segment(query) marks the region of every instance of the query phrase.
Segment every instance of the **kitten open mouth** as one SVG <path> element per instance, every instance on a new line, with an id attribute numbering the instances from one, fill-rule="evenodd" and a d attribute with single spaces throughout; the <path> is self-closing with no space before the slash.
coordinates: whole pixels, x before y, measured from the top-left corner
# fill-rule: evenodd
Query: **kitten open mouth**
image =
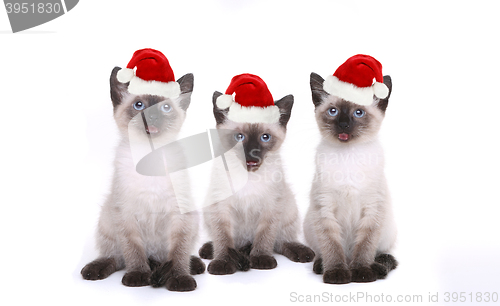
<path id="1" fill-rule="evenodd" d="M 150 125 L 148 125 L 146 129 L 147 133 L 150 134 L 155 134 L 159 132 L 159 130 L 156 126 Z"/>
<path id="2" fill-rule="evenodd" d="M 338 140 L 345 141 L 349 140 L 350 136 L 350 135 L 346 133 L 342 133 L 340 134 L 339 134 L 338 138 L 340 139 Z"/>
<path id="3" fill-rule="evenodd" d="M 260 166 L 258 162 L 256 161 L 246 161 L 247 167 L 247 171 L 256 171 L 259 167 Z"/>

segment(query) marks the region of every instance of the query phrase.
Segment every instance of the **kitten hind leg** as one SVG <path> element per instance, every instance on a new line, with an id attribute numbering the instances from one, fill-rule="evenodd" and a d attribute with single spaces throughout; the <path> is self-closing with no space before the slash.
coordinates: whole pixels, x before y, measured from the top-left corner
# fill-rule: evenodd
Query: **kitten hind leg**
<path id="1" fill-rule="evenodd" d="M 375 257 L 375 261 L 371 268 L 377 272 L 377 278 L 380 279 L 385 279 L 387 275 L 390 271 L 395 269 L 398 265 L 398 263 L 394 256 L 390 254 L 380 254 Z"/>
<path id="2" fill-rule="evenodd" d="M 118 261 L 114 258 L 99 258 L 87 264 L 81 271 L 81 274 L 84 279 L 89 280 L 99 280 L 104 279 L 116 271 L 124 267 L 118 266 Z"/>
<path id="3" fill-rule="evenodd" d="M 214 257 L 214 250 L 213 243 L 212 241 L 208 241 L 200 248 L 198 253 L 201 258 L 206 259 L 213 259 Z"/>
<path id="4" fill-rule="evenodd" d="M 313 272 L 316 274 L 322 275 L 323 273 L 323 266 L 322 259 L 323 258 L 319 257 L 315 259 L 313 265 Z"/>

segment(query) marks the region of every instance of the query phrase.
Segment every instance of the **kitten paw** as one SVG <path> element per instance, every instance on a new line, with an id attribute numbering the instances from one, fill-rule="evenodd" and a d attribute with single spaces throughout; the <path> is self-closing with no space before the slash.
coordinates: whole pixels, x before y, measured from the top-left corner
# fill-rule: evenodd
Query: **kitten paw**
<path id="1" fill-rule="evenodd" d="M 369 267 L 373 270 L 377 277 L 377 279 L 385 279 L 388 274 L 389 271 L 386 266 L 376 262 L 375 262 Z"/>
<path id="2" fill-rule="evenodd" d="M 314 259 L 315 254 L 313 250 L 308 247 L 302 244 L 295 242 L 291 242 L 289 243 L 285 243 L 283 247 L 283 255 L 295 262 L 299 262 L 303 263 L 310 262 Z"/>
<path id="3" fill-rule="evenodd" d="M 272 256 L 268 255 L 260 255 L 256 256 L 250 256 L 250 267 L 256 269 L 273 269 L 277 267 L 277 263 L 276 259 Z"/>
<path id="4" fill-rule="evenodd" d="M 394 256 L 390 254 L 379 254 L 379 255 L 375 257 L 375 262 L 384 265 L 388 270 L 388 272 L 395 269 L 398 265 L 398 263 Z"/>
<path id="5" fill-rule="evenodd" d="M 237 270 L 236 265 L 233 261 L 229 260 L 212 260 L 208 266 L 207 270 L 210 274 L 217 275 L 223 275 L 232 274 L 236 272 Z"/>
<path id="6" fill-rule="evenodd" d="M 346 284 L 350 282 L 351 280 L 351 271 L 345 268 L 335 268 L 331 270 L 329 270 L 324 272 L 323 277 L 323 281 L 324 283 L 335 284 Z"/>
<path id="7" fill-rule="evenodd" d="M 199 250 L 199 256 L 204 259 L 213 259 L 213 243 L 210 241 L 203 244 L 203 245 Z"/>
<path id="8" fill-rule="evenodd" d="M 249 256 L 252 248 L 252 244 L 250 243 L 249 243 L 244 246 L 238 249 L 239 252 L 247 256 Z"/>
<path id="9" fill-rule="evenodd" d="M 88 264 L 81 270 L 81 274 L 84 279 L 89 280 L 99 280 L 104 279 L 116 271 L 116 263 L 115 259 L 111 258 L 104 259 L 99 259 L 95 260 Z"/>
<path id="10" fill-rule="evenodd" d="M 175 276 L 172 276 L 167 279 L 166 286 L 167 290 L 172 291 L 177 291 L 181 292 L 192 291 L 197 287 L 197 284 L 195 280 L 192 276 L 188 275 L 179 275 Z"/>
<path id="11" fill-rule="evenodd" d="M 154 270 L 151 275 L 150 279 L 150 283 L 154 288 L 162 287 L 166 284 L 168 277 L 170 274 L 173 265 L 172 261 L 167 261 L 167 262 L 161 265 Z"/>
<path id="12" fill-rule="evenodd" d="M 199 258 L 195 256 L 191 256 L 190 259 L 190 273 L 191 275 L 195 275 L 204 273 L 206 267 L 204 262 Z"/>
<path id="13" fill-rule="evenodd" d="M 364 266 L 363 266 L 351 269 L 351 275 L 352 273 L 351 281 L 354 282 L 372 282 L 376 280 L 377 278 L 377 273 L 370 267 Z"/>
<path id="14" fill-rule="evenodd" d="M 237 270 L 242 271 L 248 271 L 250 268 L 250 261 L 247 254 L 243 253 L 232 248 L 228 248 L 228 255 L 230 260 L 233 261 L 236 266 Z M 243 249 L 245 253 L 246 251 L 247 250 Z"/>
<path id="15" fill-rule="evenodd" d="M 323 271 L 322 258 L 318 258 L 314 261 L 313 268 L 313 272 L 316 274 L 323 274 Z"/>
<path id="16" fill-rule="evenodd" d="M 135 287 L 146 286 L 150 284 L 150 280 L 151 272 L 135 271 L 130 271 L 125 274 L 122 279 L 122 284 L 129 287 Z"/>
<path id="17" fill-rule="evenodd" d="M 150 268 L 151 271 L 154 271 L 155 270 L 161 266 L 161 263 L 152 258 L 148 258 L 148 264 Z"/>

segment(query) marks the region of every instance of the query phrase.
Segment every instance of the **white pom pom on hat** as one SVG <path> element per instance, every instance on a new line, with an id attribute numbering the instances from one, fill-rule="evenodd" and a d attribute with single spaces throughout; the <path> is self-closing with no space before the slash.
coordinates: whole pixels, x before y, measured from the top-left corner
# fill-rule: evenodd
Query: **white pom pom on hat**
<path id="1" fill-rule="evenodd" d="M 376 82 L 373 84 L 373 88 L 374 94 L 375 96 L 381 99 L 383 99 L 387 97 L 389 93 L 389 89 L 388 88 L 384 83 Z"/>
<path id="2" fill-rule="evenodd" d="M 216 104 L 218 108 L 223 109 L 229 108 L 234 101 L 232 95 L 224 94 L 222 95 L 220 95 L 216 100 Z"/>
<path id="3" fill-rule="evenodd" d="M 126 83 L 131 81 L 134 76 L 134 70 L 129 68 L 123 68 L 117 72 L 117 80 L 122 83 Z"/>

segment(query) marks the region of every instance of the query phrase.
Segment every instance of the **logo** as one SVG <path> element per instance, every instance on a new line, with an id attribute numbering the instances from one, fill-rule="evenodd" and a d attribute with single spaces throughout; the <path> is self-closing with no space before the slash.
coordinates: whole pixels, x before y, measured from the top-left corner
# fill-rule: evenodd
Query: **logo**
<path id="1" fill-rule="evenodd" d="M 57 1 L 53 0 L 41 0 L 37 1 L 21 0 L 4 0 L 5 7 L 7 12 L 13 33 L 19 32 L 28 29 L 32 28 L 50 21 L 63 15 L 72 9 L 78 4 L 79 0 L 61 0 Z"/>

